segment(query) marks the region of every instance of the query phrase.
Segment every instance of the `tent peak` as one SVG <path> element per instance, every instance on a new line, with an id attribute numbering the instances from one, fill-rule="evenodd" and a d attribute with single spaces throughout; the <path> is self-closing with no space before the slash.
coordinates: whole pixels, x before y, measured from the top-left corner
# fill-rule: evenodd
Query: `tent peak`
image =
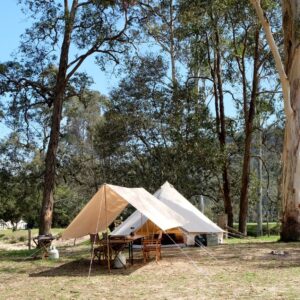
<path id="1" fill-rule="evenodd" d="M 161 186 L 161 188 L 166 187 L 170 187 L 174 188 L 174 186 L 170 183 L 168 181 L 164 181 L 166 182 Z"/>

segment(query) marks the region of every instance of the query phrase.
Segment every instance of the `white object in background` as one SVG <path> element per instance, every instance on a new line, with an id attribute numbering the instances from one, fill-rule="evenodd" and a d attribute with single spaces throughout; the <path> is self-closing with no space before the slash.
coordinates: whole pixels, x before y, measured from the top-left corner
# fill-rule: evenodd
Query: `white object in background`
<path id="1" fill-rule="evenodd" d="M 120 252 L 115 259 L 114 264 L 114 268 L 118 268 L 119 269 L 124 267 L 125 265 L 126 267 L 126 259 L 125 255 Z"/>
<path id="2" fill-rule="evenodd" d="M 49 257 L 49 259 L 59 259 L 59 251 L 54 247 L 56 246 L 51 246 L 49 252 L 48 251 Z"/>

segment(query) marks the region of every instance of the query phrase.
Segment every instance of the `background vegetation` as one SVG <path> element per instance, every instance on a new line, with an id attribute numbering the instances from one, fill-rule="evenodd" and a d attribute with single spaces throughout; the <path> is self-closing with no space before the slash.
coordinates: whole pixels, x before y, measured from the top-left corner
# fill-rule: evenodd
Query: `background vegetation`
<path id="1" fill-rule="evenodd" d="M 86 74 L 77 72 L 69 83 L 64 97 L 56 167 L 53 226 L 66 226 L 103 183 L 108 183 L 126 186 L 142 186 L 153 193 L 167 180 L 197 206 L 201 194 L 205 199 L 205 213 L 214 220 L 220 212 L 232 213 L 232 222 L 237 222 L 244 212 L 240 210 L 246 202 L 249 208 L 246 212 L 248 222 L 256 222 L 258 213 L 257 203 L 262 202 L 263 221 L 278 221 L 280 213 L 281 156 L 284 125 L 280 92 L 274 64 L 262 32 L 249 1 L 220 0 L 208 1 L 155 0 L 135 3 L 128 2 L 128 8 L 134 17 L 128 25 L 128 39 L 121 42 L 122 48 L 113 48 L 114 60 L 97 56 L 95 61 L 108 73 L 114 68 L 114 75 L 119 81 L 106 97 L 99 91 L 90 90 L 92 79 Z M 35 42 L 43 32 L 36 24 L 52 27 L 45 23 L 45 16 L 53 18 L 59 15 L 60 6 L 54 1 L 53 7 L 41 7 L 35 25 L 26 32 L 20 42 L 19 53 L 9 62 L 2 62 L 0 66 L 0 118 L 11 130 L 7 136 L 2 136 L 0 142 L 0 219 L 16 222 L 22 218 L 32 226 L 38 226 L 43 190 L 44 162 L 48 144 L 52 111 L 51 94 L 58 71 L 57 52 L 51 50 L 51 60 L 45 50 L 52 47 L 43 40 L 43 55 L 34 52 Z M 269 14 L 276 39 L 281 42 L 283 33 L 279 30 L 280 10 L 277 1 L 264 1 L 265 10 Z M 78 49 L 88 47 L 91 33 L 77 30 L 72 37 Z M 108 0 L 102 12 L 116 8 Z M 31 1 L 20 1 L 24 7 L 30 7 Z M 130 213 L 130 208 L 124 212 L 124 217 Z M 116 9 L 114 13 L 117 17 L 121 12 Z M 28 37 L 32 37 L 32 43 L 28 43 Z"/>

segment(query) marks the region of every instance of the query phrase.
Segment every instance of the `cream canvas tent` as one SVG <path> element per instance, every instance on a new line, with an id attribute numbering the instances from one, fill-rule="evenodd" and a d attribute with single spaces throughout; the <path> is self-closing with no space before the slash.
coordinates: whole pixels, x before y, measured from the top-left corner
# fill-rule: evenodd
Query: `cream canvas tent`
<path id="1" fill-rule="evenodd" d="M 94 234 L 106 230 L 108 226 L 112 223 L 128 204 L 130 204 L 138 210 L 143 215 L 159 228 L 164 231 L 173 228 L 183 227 L 184 220 L 182 217 L 152 195 L 143 188 L 127 188 L 113 185 L 105 184 L 98 191 L 79 213 L 62 234 L 62 239 L 78 238 L 90 234 Z"/>
<path id="2" fill-rule="evenodd" d="M 154 195 L 164 204 L 180 215 L 185 221 L 180 231 L 178 228 L 171 231 L 172 232 L 183 236 L 185 243 L 189 245 L 194 244 L 194 237 L 199 234 L 211 234 L 215 236 L 219 239 L 219 243 L 222 242 L 223 236 L 223 230 L 202 213 L 193 205 L 170 184 L 167 181 Z M 150 231 L 151 232 L 155 231 L 155 226 L 141 211 L 136 211 L 118 227 L 112 232 L 112 235 L 128 235 L 132 230 L 140 234 L 146 234 Z"/>

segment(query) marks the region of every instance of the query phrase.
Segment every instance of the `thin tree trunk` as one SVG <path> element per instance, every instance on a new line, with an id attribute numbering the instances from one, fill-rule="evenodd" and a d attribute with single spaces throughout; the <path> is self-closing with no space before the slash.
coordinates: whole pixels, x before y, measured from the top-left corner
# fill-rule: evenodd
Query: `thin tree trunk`
<path id="1" fill-rule="evenodd" d="M 262 185 L 262 140 L 261 131 L 259 131 L 258 136 L 258 144 L 259 150 L 257 164 L 257 173 L 259 184 L 257 191 L 258 200 L 257 201 L 257 236 L 262 236 L 263 234 L 263 230 L 262 221 L 263 223 L 262 216 L 262 200 L 263 195 L 262 190 L 263 192 Z M 257 123 L 260 125 L 260 122 Z"/>
<path id="2" fill-rule="evenodd" d="M 50 137 L 45 162 L 44 188 L 43 193 L 43 199 L 40 217 L 39 235 L 49 234 L 51 229 L 53 213 L 53 206 L 54 200 L 53 196 L 55 183 L 56 158 L 58 147 L 60 129 L 60 125 L 62 113 L 62 107 L 65 94 L 68 59 L 72 31 L 76 8 L 79 1 L 74 0 L 72 6 L 71 11 L 69 14 L 68 1 L 65 0 L 65 30 L 61 53 L 60 57 L 59 68 L 57 76 L 53 105 L 52 119 Z"/>
<path id="3" fill-rule="evenodd" d="M 219 136 L 220 148 L 224 158 L 222 169 L 223 188 L 224 206 L 225 212 L 228 216 L 228 226 L 233 227 L 233 212 L 230 194 L 230 186 L 228 170 L 228 164 L 226 152 L 226 126 L 225 121 L 224 100 L 223 85 L 221 73 L 221 56 L 219 47 L 220 43 L 219 34 L 217 27 L 215 30 L 216 44 L 216 67 L 217 87 L 219 98 L 219 122 L 220 126 L 219 131 Z"/>
<path id="4" fill-rule="evenodd" d="M 219 67 L 220 69 L 220 55 L 218 54 L 217 64 L 218 66 L 217 72 L 218 82 L 219 97 L 220 117 L 220 127 L 221 129 L 219 137 L 221 151 L 224 157 L 222 169 L 223 188 L 224 204 L 225 212 L 228 216 L 228 225 L 233 228 L 233 212 L 230 194 L 230 185 L 228 168 L 228 164 L 226 150 L 226 130 L 225 123 L 224 102 L 222 84 L 222 82 Z"/>
<path id="5" fill-rule="evenodd" d="M 242 182 L 240 200 L 239 224 L 239 231 L 244 234 L 247 235 L 247 228 L 248 206 L 248 187 L 249 183 L 250 163 L 250 158 L 252 134 L 252 124 L 248 123 L 246 129 L 246 133 L 244 149 L 243 165 L 242 172 Z"/>
<path id="6" fill-rule="evenodd" d="M 258 51 L 259 43 L 259 30 L 257 27 L 255 35 L 255 44 L 253 68 L 253 72 L 252 89 L 249 107 L 249 111 L 247 111 L 245 122 L 245 140 L 244 153 L 242 173 L 242 182 L 240 200 L 239 225 L 239 231 L 246 235 L 247 233 L 248 202 L 248 191 L 249 181 L 250 165 L 251 151 L 251 147 L 253 128 L 253 122 L 255 114 L 255 109 L 259 78 L 258 72 L 259 68 L 259 49 Z M 244 98 L 244 103 L 248 101 Z M 242 72 L 246 72 L 244 68 Z"/>
<path id="7" fill-rule="evenodd" d="M 173 5 L 173 0 L 170 0 L 170 4 L 169 2 L 170 8 L 170 51 L 171 65 L 172 83 L 174 88 L 177 84 L 176 73 L 175 52 L 175 48 L 174 43 L 175 45 L 174 34 L 174 27 L 173 20 L 174 16 Z"/>
<path id="8" fill-rule="evenodd" d="M 218 135 L 220 150 L 223 156 L 222 167 L 222 192 L 224 204 L 224 210 L 228 217 L 228 226 L 233 227 L 233 212 L 231 199 L 230 194 L 230 184 L 229 177 L 228 164 L 226 154 L 226 128 L 224 108 L 224 100 L 222 83 L 221 68 L 221 56 L 219 46 L 220 43 L 218 30 L 217 28 L 217 24 L 215 24 L 215 43 L 214 54 L 213 67 L 210 68 L 211 72 L 211 76 L 213 80 L 213 87 L 215 102 L 216 126 L 216 130 Z M 206 34 L 206 41 L 208 49 L 208 57 L 209 65 L 212 66 L 212 61 L 210 55 L 209 37 Z M 210 15 L 212 22 L 215 22 L 212 14 Z"/>

